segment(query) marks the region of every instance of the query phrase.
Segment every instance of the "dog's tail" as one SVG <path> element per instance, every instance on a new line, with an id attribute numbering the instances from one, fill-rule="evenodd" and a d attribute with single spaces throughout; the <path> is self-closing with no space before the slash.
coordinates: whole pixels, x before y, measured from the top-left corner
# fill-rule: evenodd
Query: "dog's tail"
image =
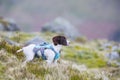
<path id="1" fill-rule="evenodd" d="M 23 49 L 19 49 L 19 51 L 18 49 L 16 53 L 18 53 L 22 51 L 23 51 Z"/>

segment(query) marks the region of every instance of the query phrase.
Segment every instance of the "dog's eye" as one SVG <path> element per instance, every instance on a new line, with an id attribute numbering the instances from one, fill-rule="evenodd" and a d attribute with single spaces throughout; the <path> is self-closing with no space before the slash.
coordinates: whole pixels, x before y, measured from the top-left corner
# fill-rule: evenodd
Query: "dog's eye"
<path id="1" fill-rule="evenodd" d="M 46 50 L 48 48 L 43 48 Z"/>

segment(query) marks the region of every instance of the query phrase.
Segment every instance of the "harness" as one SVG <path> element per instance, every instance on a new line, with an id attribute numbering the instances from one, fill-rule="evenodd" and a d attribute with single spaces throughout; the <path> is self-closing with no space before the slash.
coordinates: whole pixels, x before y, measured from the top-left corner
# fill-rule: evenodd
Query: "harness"
<path id="1" fill-rule="evenodd" d="M 47 60 L 46 56 L 44 54 L 45 49 L 50 49 L 55 53 L 54 60 L 58 59 L 60 57 L 60 53 L 55 50 L 51 44 L 44 42 L 44 43 L 37 45 L 34 47 L 33 52 L 35 53 L 35 57 L 39 58 L 38 51 L 40 51 L 42 56 L 41 56 L 43 60 Z"/>

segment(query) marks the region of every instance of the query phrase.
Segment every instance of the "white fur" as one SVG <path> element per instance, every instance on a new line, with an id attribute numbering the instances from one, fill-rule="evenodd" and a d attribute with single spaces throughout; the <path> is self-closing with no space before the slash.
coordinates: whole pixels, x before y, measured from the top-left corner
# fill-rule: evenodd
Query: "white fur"
<path id="1" fill-rule="evenodd" d="M 23 51 L 24 55 L 25 53 L 26 61 L 25 59 L 24 63 L 34 60 L 33 59 L 35 55 L 35 52 L 34 54 L 33 50 L 35 46 L 35 44 L 31 44 L 27 46 L 22 48 L 22 49 L 17 50 L 17 53 Z M 53 61 L 55 62 L 58 62 L 56 61 L 58 60 L 54 61 L 54 58 L 55 54 L 51 49 L 46 49 L 44 52 L 44 54 L 47 58 L 47 60 L 46 60 L 48 64 L 52 63 Z M 61 50 L 62 46 L 60 45 L 54 46 L 53 44 L 53 48 L 58 52 Z M 41 52 L 38 52 L 38 55 L 41 56 Z"/>

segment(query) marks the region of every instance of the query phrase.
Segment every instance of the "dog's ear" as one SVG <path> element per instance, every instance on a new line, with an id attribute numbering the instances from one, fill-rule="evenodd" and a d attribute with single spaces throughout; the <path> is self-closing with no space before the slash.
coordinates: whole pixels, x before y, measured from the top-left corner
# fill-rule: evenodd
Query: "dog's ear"
<path id="1" fill-rule="evenodd" d="M 65 37 L 63 36 L 55 36 L 54 38 L 53 36 L 53 41 L 54 45 L 58 45 L 58 44 L 66 46 L 67 45 L 67 41 Z"/>
<path id="2" fill-rule="evenodd" d="M 61 36 L 59 40 L 60 40 L 60 44 L 66 46 L 67 46 L 67 42 L 66 37 L 62 36 Z"/>
<path id="3" fill-rule="evenodd" d="M 52 37 L 54 38 L 52 39 L 55 46 L 56 45 L 58 44 L 58 36 L 54 36 L 56 37 Z"/>

